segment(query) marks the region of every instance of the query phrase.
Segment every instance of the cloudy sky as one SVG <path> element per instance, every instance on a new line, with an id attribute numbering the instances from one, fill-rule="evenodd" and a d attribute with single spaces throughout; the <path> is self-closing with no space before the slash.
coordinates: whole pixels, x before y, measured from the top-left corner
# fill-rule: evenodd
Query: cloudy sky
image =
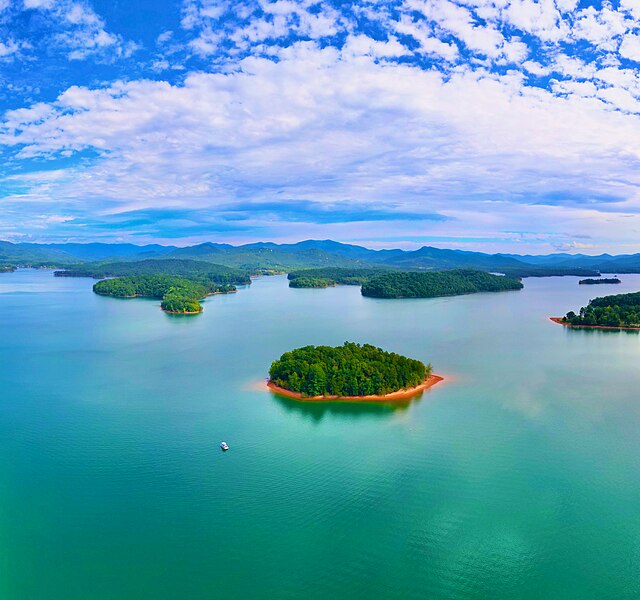
<path id="1" fill-rule="evenodd" d="M 414 247 L 422 245 L 516 252 L 640 252 L 640 0 L 403 0 L 344 2 L 293 0 L 0 0 L 0 238 L 15 241 L 121 241 L 184 244 L 208 240 L 238 243 L 260 240 L 293 241 L 309 238 L 329 238 L 376 247 Z"/>

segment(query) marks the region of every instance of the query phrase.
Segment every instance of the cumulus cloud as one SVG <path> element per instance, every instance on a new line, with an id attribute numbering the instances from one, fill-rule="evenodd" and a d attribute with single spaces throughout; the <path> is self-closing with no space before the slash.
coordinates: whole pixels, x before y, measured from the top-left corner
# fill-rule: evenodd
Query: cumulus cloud
<path id="1" fill-rule="evenodd" d="M 66 219 L 38 221 L 52 227 L 122 228 L 133 235 L 206 237 L 213 232 L 281 237 L 288 223 L 295 223 L 296 236 L 353 236 L 349 223 L 357 222 L 360 233 L 380 240 L 392 227 L 410 237 L 507 239 L 509 244 L 545 243 L 552 247 L 572 247 L 579 235 L 595 238 L 606 230 L 631 244 L 636 239 L 640 207 L 640 83 L 637 3 L 629 1 L 590 3 L 573 0 L 371 0 L 341 5 L 299 0 L 184 0 L 180 23 L 167 24 L 153 36 L 157 55 L 149 62 L 147 76 L 90 86 L 66 85 L 55 101 L 36 103 L 4 114 L 0 138 L 9 165 L 27 165 L 41 176 L 11 175 L 8 208 L 28 201 Z M 74 0 L 27 0 L 32 10 L 47 11 L 70 28 L 57 34 L 73 59 L 106 52 L 126 59 L 128 45 L 85 3 Z M 184 78 L 159 81 L 188 64 Z M 58 160 L 67 166 L 52 170 Z"/>
<path id="2" fill-rule="evenodd" d="M 344 219 L 373 223 L 370 230 L 381 227 L 379 215 L 396 211 L 413 231 L 445 232 L 453 223 L 496 228 L 514 218 L 536 215 L 542 228 L 548 225 L 542 206 L 567 220 L 596 225 L 602 213 L 614 221 L 639 212 L 640 118 L 607 109 L 610 101 L 636 109 L 629 97 L 613 98 L 615 90 L 597 97 L 595 86 L 546 91 L 524 88 L 521 78 L 466 69 L 448 77 L 410 65 L 379 63 L 366 44 L 363 51 L 346 53 L 302 42 L 279 56 L 278 63 L 266 58 L 246 58 L 232 74 L 190 74 L 181 86 L 151 80 L 115 84 L 101 89 L 70 87 L 55 102 L 6 113 L 0 143 L 16 149 L 18 159 L 55 157 L 63 153 L 93 152 L 97 157 L 65 177 L 28 182 L 32 194 L 74 206 L 92 197 L 94 211 L 104 217 L 151 210 L 196 210 L 218 216 L 206 226 L 218 230 L 224 223 L 255 228 L 295 219 L 298 231 L 314 231 L 319 224 L 328 225 L 326 206 L 345 204 Z M 238 201 L 258 203 L 243 204 L 244 218 L 238 216 Z M 266 213 L 264 206 L 280 208 Z"/>

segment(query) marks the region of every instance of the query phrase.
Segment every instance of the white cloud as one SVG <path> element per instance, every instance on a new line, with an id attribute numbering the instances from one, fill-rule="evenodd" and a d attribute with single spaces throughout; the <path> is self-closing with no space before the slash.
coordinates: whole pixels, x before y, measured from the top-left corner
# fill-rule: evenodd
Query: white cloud
<path id="1" fill-rule="evenodd" d="M 15 160 L 53 160 L 89 149 L 96 158 L 66 171 L 66 177 L 31 181 L 25 184 L 39 202 L 81 203 L 98 197 L 106 214 L 171 207 L 222 210 L 235 202 L 347 202 L 445 214 L 467 232 L 484 212 L 491 212 L 480 225 L 498 232 L 514 220 L 549 233 L 553 214 L 578 232 L 595 233 L 604 216 L 627 234 L 632 231 L 620 215 L 640 213 L 640 153 L 640 64 L 640 41 L 636 0 L 603 3 L 595 7 L 576 0 L 409 0 L 322 4 L 308 0 L 185 0 L 180 29 L 159 33 L 155 55 L 148 59 L 148 76 L 157 78 L 186 65 L 195 70 L 180 85 L 150 80 L 113 83 L 103 88 L 69 87 L 55 102 L 8 113 L 1 141 L 17 153 Z M 114 33 L 88 3 L 77 0 L 24 0 L 58 20 L 57 41 L 72 58 L 129 56 L 136 48 Z M 7 57 L 21 55 L 14 47 Z M 442 226 L 429 221 L 430 231 Z"/>
<path id="2" fill-rule="evenodd" d="M 365 35 L 350 35 L 347 40 L 342 51 L 344 55 L 363 56 L 369 56 L 377 58 L 393 57 L 397 57 L 409 54 L 407 48 L 398 42 L 396 38 L 391 38 L 389 41 L 383 42 L 375 40 Z"/>
<path id="3" fill-rule="evenodd" d="M 519 221 L 542 231 L 560 216 L 581 231 L 593 232 L 604 216 L 619 225 L 619 213 L 640 213 L 640 170 L 628 168 L 640 163 L 640 118 L 623 112 L 639 109 L 631 96 L 618 88 L 597 89 L 592 84 L 558 83 L 555 92 L 525 87 L 519 74 L 499 75 L 464 68 L 446 78 L 436 72 L 374 59 L 369 40 L 350 41 L 368 52 L 340 52 L 308 42 L 279 53 L 279 62 L 257 57 L 242 60 L 237 71 L 225 74 L 189 74 L 183 86 L 154 81 L 122 82 L 102 89 L 70 88 L 54 103 L 8 113 L 0 142 L 19 149 L 22 157 L 45 157 L 92 148 L 101 157 L 93 164 L 68 170 L 65 177 L 29 181 L 30 196 L 40 202 L 55 201 L 59 213 L 94 197 L 93 216 L 117 215 L 127 211 L 172 209 L 225 211 L 236 203 L 305 201 L 320 204 L 345 200 L 357 206 L 443 214 L 467 231 L 475 229 L 478 214 L 492 207 L 491 228 L 498 230 Z M 409 227 L 437 232 L 446 225 L 417 221 Z M 274 219 L 252 215 L 252 223 L 262 227 Z M 314 224 L 300 224 L 297 231 L 313 234 Z"/>
<path id="4" fill-rule="evenodd" d="M 620 55 L 623 57 L 636 62 L 640 62 L 640 36 L 635 34 L 627 34 L 624 38 L 620 46 L 619 51 Z"/>
<path id="5" fill-rule="evenodd" d="M 0 55 L 15 54 L 18 48 L 32 50 L 31 54 L 24 52 L 25 58 L 32 60 L 39 46 L 46 45 L 48 50 L 52 48 L 59 48 L 67 52 L 69 58 L 73 60 L 84 59 L 90 56 L 98 56 L 103 59 L 111 59 L 130 56 L 138 48 L 136 44 L 108 30 L 105 22 L 95 11 L 87 0 L 22 0 L 8 3 L 0 1 L 0 10 L 5 12 L 2 25 L 10 31 L 20 30 L 14 24 L 23 11 L 37 11 L 44 19 L 35 23 L 47 23 L 41 31 L 30 31 L 30 39 L 22 39 L 0 40 Z"/>

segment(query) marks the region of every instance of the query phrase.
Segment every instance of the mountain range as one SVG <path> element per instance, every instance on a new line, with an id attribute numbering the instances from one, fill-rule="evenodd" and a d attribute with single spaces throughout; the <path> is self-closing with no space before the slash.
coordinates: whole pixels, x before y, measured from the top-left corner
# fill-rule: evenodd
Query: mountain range
<path id="1" fill-rule="evenodd" d="M 378 267 L 413 271 L 442 270 L 458 268 L 470 268 L 522 277 L 532 276 L 571 275 L 587 276 L 601 273 L 640 273 L 640 254 L 618 255 L 603 254 L 598 256 L 562 253 L 545 255 L 492 254 L 462 250 L 443 249 L 427 246 L 414 250 L 391 249 L 387 250 L 373 250 L 360 246 L 328 240 L 307 240 L 291 244 L 278 244 L 270 242 L 260 242 L 237 246 L 209 242 L 187 247 L 165 246 L 155 244 L 139 246 L 127 243 L 66 243 L 48 244 L 0 242 L 0 265 L 62 267 L 73 264 L 119 260 L 142 260 L 159 258 L 194 259 L 243 269 L 285 271 L 293 269 L 320 267 Z"/>

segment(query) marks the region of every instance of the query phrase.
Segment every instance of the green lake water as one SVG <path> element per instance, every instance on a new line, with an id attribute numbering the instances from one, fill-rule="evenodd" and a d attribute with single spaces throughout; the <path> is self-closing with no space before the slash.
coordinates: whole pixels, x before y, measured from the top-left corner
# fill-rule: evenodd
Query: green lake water
<path id="1" fill-rule="evenodd" d="M 569 330 L 546 320 L 582 306 L 593 296 L 640 290 L 640 276 L 625 275 L 621 286 L 578 287 L 576 278 L 526 279 L 524 291 L 426 300 L 379 300 L 363 298 L 356 286 L 304 291 L 289 289 L 285 277 L 262 278 L 235 294 L 208 298 L 203 315 L 181 318 L 161 313 L 158 301 L 110 299 L 92 294 L 92 280 L 55 278 L 47 271 L 22 270 L 0 276 L 0 596 L 1 600 L 400 599 L 635 599 L 640 597 L 640 339 L 638 333 Z M 260 389 L 271 362 L 284 351 L 306 344 L 339 344 L 346 340 L 369 343 L 429 362 L 448 379 L 406 406 L 336 404 L 310 405 L 279 398 Z M 229 453 L 219 451 L 220 439 L 231 444 Z"/>

